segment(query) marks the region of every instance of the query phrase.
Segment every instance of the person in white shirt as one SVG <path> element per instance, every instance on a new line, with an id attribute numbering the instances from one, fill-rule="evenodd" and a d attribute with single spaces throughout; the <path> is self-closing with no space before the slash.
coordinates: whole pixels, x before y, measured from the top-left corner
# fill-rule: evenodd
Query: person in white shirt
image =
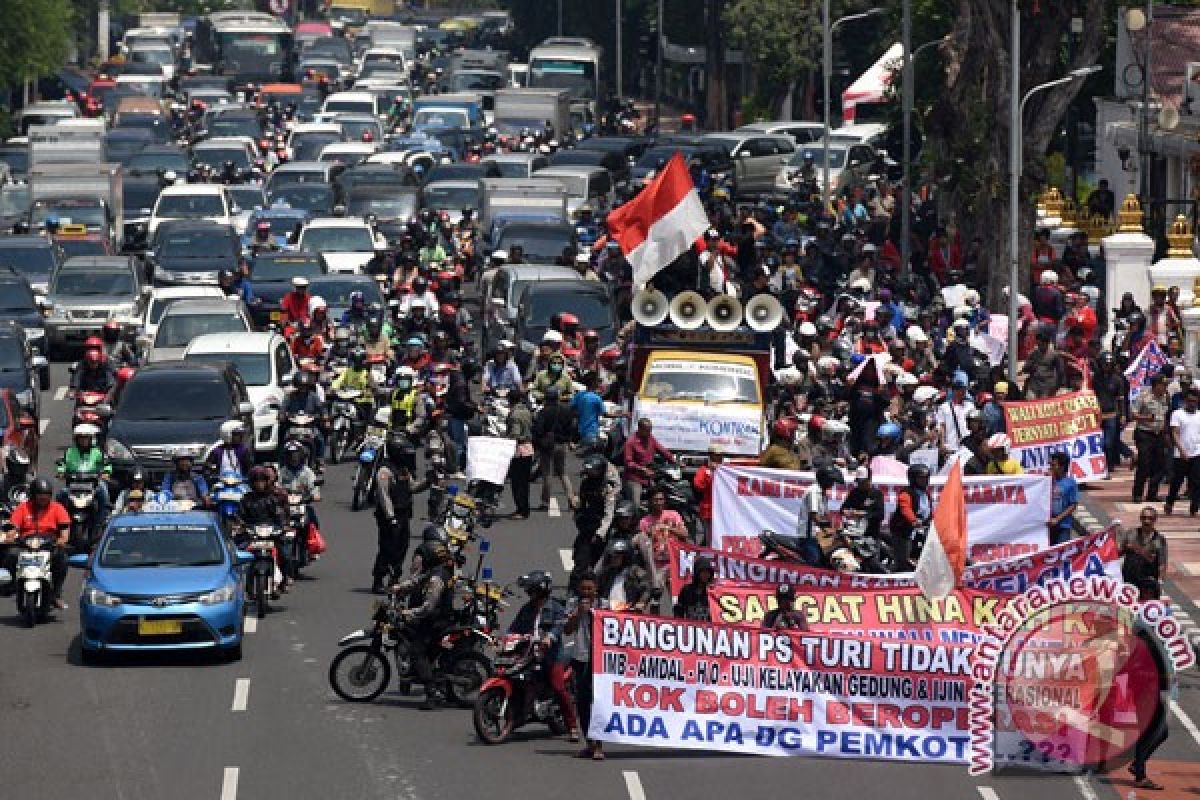
<path id="1" fill-rule="evenodd" d="M 1186 390 L 1183 406 L 1171 413 L 1169 420 L 1170 439 L 1175 448 L 1171 480 L 1163 513 L 1170 515 L 1185 477 L 1188 483 L 1189 513 L 1193 518 L 1200 509 L 1200 390 L 1194 388 Z"/>
<path id="2" fill-rule="evenodd" d="M 954 380 L 951 392 L 946 401 L 938 407 L 935 418 L 943 452 L 948 454 L 957 452 L 961 448 L 963 440 L 969 433 L 967 418 L 969 412 L 976 409 L 974 403 L 966 397 L 967 382 L 964 376 L 958 376 Z"/>

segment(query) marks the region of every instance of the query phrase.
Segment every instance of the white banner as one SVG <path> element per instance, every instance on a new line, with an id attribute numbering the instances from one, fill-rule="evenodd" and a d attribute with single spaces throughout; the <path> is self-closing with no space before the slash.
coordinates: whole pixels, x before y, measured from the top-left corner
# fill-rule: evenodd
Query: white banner
<path id="1" fill-rule="evenodd" d="M 515 452 L 516 444 L 515 440 L 498 437 L 468 436 L 467 461 L 467 480 L 480 480 L 502 486 L 506 483 L 509 466 Z"/>
<path id="2" fill-rule="evenodd" d="M 795 532 L 804 494 L 814 482 L 813 473 L 750 467 L 723 465 L 714 474 L 712 548 L 754 556 L 760 551 L 758 536 L 764 529 L 789 534 Z M 1038 552 L 1048 547 L 1047 524 L 1051 509 L 1052 489 L 1049 477 L 1034 475 L 970 477 L 964 479 L 970 559 L 977 562 Z M 907 485 L 906 479 L 880 478 L 873 484 L 883 492 L 888 515 L 895 509 L 898 490 Z M 831 510 L 837 512 L 850 486 L 834 488 Z M 935 499 L 945 478 L 933 478 L 931 486 Z"/>
<path id="3" fill-rule="evenodd" d="M 646 417 L 652 420 L 654 437 L 665 447 L 673 452 L 693 452 L 704 453 L 713 445 L 721 446 L 726 455 L 758 455 L 762 448 L 763 433 L 758 410 L 751 407 L 722 407 L 700 403 L 692 404 L 660 403 L 640 397 L 636 402 L 632 425 L 636 427 L 636 418 Z"/>

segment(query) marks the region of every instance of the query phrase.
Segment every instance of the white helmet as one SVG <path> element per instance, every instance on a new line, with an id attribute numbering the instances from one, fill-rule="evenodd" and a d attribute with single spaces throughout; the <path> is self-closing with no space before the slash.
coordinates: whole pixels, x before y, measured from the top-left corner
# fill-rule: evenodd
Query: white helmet
<path id="1" fill-rule="evenodd" d="M 311 315 L 318 309 L 325 308 L 327 309 L 327 302 L 320 295 L 313 295 L 308 302 L 308 310 Z"/>
<path id="2" fill-rule="evenodd" d="M 925 404 L 930 402 L 937 398 L 938 394 L 938 390 L 934 387 L 930 386 L 920 386 L 914 391 L 913 398 L 914 402 L 918 404 Z"/>
<path id="3" fill-rule="evenodd" d="M 809 321 L 804 321 L 799 327 L 799 335 L 807 337 L 815 337 L 817 334 L 817 330 L 814 324 Z"/>
<path id="4" fill-rule="evenodd" d="M 302 276 L 295 276 L 290 280 L 294 288 L 307 288 L 310 284 L 309 278 Z"/>
<path id="5" fill-rule="evenodd" d="M 1007 451 L 1011 445 L 1010 437 L 1002 433 L 996 433 L 987 439 L 987 447 L 992 450 L 997 449 L 1001 449 Z"/>
<path id="6" fill-rule="evenodd" d="M 562 344 L 563 340 L 563 336 L 559 331 L 551 329 L 546 331 L 543 336 L 541 342 L 544 344 Z"/>
<path id="7" fill-rule="evenodd" d="M 1049 285 L 1056 284 L 1059 278 L 1056 272 L 1052 270 L 1046 270 L 1041 273 L 1040 282 L 1043 285 Z"/>
<path id="8" fill-rule="evenodd" d="M 239 420 L 229 420 L 221 424 L 219 434 L 222 442 L 227 445 L 232 445 L 234 434 L 244 434 L 245 430 L 245 424 Z"/>
<path id="9" fill-rule="evenodd" d="M 915 325 L 910 325 L 906 330 L 905 336 L 910 344 L 914 345 L 918 343 L 923 343 L 928 341 L 928 336 L 923 329 Z"/>
<path id="10" fill-rule="evenodd" d="M 980 302 L 980 296 L 978 291 L 974 289 L 969 289 L 964 295 L 964 302 L 969 306 L 977 306 Z"/>
<path id="11" fill-rule="evenodd" d="M 94 424 L 86 423 L 80 423 L 73 428 L 73 436 L 87 436 L 94 437 L 100 434 L 100 428 Z"/>
<path id="12" fill-rule="evenodd" d="M 918 378 L 910 372 L 903 371 L 898 374 L 896 378 L 896 384 L 899 386 L 916 386 L 919 382 Z"/>

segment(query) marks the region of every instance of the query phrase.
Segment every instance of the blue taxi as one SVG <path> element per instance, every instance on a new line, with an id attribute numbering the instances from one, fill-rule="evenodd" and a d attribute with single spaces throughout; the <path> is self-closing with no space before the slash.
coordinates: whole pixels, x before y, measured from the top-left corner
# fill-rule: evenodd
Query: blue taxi
<path id="1" fill-rule="evenodd" d="M 119 651 L 216 649 L 230 660 L 240 659 L 242 650 L 244 591 L 244 567 L 254 556 L 237 550 L 223 534 L 214 514 L 196 511 L 174 512 L 126 513 L 113 517 L 91 556 L 71 556 L 70 565 L 87 570 L 80 601 L 81 635 L 84 663 L 95 663 L 103 653 Z"/>

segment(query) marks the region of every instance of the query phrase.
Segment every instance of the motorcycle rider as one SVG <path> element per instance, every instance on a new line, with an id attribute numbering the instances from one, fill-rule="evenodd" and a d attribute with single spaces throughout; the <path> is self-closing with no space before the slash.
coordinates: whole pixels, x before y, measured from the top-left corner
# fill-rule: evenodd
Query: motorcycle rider
<path id="1" fill-rule="evenodd" d="M 540 400 L 544 398 L 547 390 L 551 387 L 557 387 L 560 398 L 569 398 L 573 392 L 573 383 L 566 371 L 566 360 L 562 353 L 554 353 L 549 359 L 546 369 L 537 373 L 534 379 L 532 389 L 533 396 Z"/>
<path id="2" fill-rule="evenodd" d="M 572 547 L 573 567 L 569 582 L 573 588 L 582 572 L 592 570 L 599 562 L 604 552 L 606 540 L 601 532 L 607 533 L 616 513 L 621 487 L 619 470 L 600 454 L 594 453 L 584 458 L 574 518 L 577 534 Z M 627 500 L 622 505 L 628 505 L 629 518 L 635 518 L 635 510 Z M 629 532 L 630 537 L 637 531 L 635 526 Z"/>
<path id="3" fill-rule="evenodd" d="M 428 489 L 431 483 L 429 477 L 414 484 L 412 480 L 412 471 L 415 467 L 415 453 L 403 432 L 394 430 L 388 433 L 384 451 L 385 458 L 377 472 L 375 516 L 378 530 L 378 545 L 372 573 L 373 579 L 371 591 L 381 595 L 385 590 L 384 582 L 389 574 L 397 578 L 403 571 L 411 535 L 410 526 L 413 510 L 413 495 Z"/>
<path id="4" fill-rule="evenodd" d="M 366 324 L 368 319 L 365 297 L 362 291 L 356 290 L 350 293 L 348 308 L 344 311 L 339 323 L 342 327 L 351 328 L 357 328 Z"/>
<path id="5" fill-rule="evenodd" d="M 173 459 L 174 469 L 164 476 L 161 491 L 169 496 L 172 500 L 189 501 L 193 503 L 198 507 L 206 505 L 208 498 L 209 488 L 205 479 L 199 472 L 194 470 L 194 459 L 192 455 L 184 452 L 179 452 L 174 455 Z"/>
<path id="6" fill-rule="evenodd" d="M 37 476 L 31 481 L 28 499 L 18 505 L 9 519 L 14 532 L 9 539 L 10 545 L 34 535 L 56 539 L 50 563 L 54 607 L 61 610 L 67 608 L 60 598 L 67 573 L 66 546 L 69 534 L 70 516 L 65 507 L 53 499 L 53 491 L 48 480 Z M 9 547 L 2 565 L 15 576 L 19 547 Z"/>
<path id="7" fill-rule="evenodd" d="M 764 616 L 762 628 L 776 630 L 780 629 L 806 631 L 808 627 L 804 613 L 795 609 L 795 588 L 788 584 L 782 584 L 775 590 L 776 608 L 772 609 Z"/>
<path id="8" fill-rule="evenodd" d="M 227 298 L 239 298 L 248 306 L 254 304 L 256 300 L 250 281 L 243 275 L 230 269 L 223 269 L 218 272 L 218 286 Z"/>
<path id="9" fill-rule="evenodd" d="M 256 225 L 253 239 L 250 245 L 251 256 L 255 256 L 263 252 L 274 252 L 281 249 L 271 234 L 271 223 L 265 220 L 259 220 Z"/>
<path id="10" fill-rule="evenodd" d="M 390 420 L 391 427 L 401 429 L 418 424 L 418 420 L 424 420 L 424 407 L 420 400 L 420 390 L 416 384 L 416 372 L 411 367 L 402 366 L 397 369 L 394 379 L 394 384 L 390 398 L 391 415 Z"/>
<path id="11" fill-rule="evenodd" d="M 294 374 L 292 390 L 287 394 L 282 411 L 285 422 L 290 415 L 303 413 L 314 417 L 313 458 L 320 471 L 324 453 L 325 439 L 322 429 L 326 417 L 324 407 L 315 389 L 315 376 L 305 370 L 299 370 Z M 281 450 L 287 438 L 287 424 L 279 436 Z"/>
<path id="12" fill-rule="evenodd" d="M 376 394 L 380 389 L 375 380 L 370 369 L 366 367 L 367 353 L 362 349 L 357 349 L 351 352 L 348 364 L 332 383 L 330 388 L 335 392 L 341 390 L 358 390 L 362 394 L 353 401 L 358 414 L 358 421 L 365 424 L 372 418 Z"/>
<path id="13" fill-rule="evenodd" d="M 898 492 L 896 508 L 889 521 L 890 532 L 892 536 L 894 556 L 897 571 L 903 572 L 912 570 L 910 558 L 915 530 L 927 524 L 933 514 L 933 503 L 929 489 L 930 471 L 928 467 L 922 464 L 916 464 L 909 467 L 907 475 L 909 485 Z"/>
<path id="14" fill-rule="evenodd" d="M 105 352 L 108 358 L 110 367 L 116 369 L 123 367 L 136 367 L 139 361 L 136 354 L 128 343 L 124 342 L 121 337 L 122 329 L 120 324 L 114 320 L 110 320 L 103 326 L 102 335 L 105 345 Z"/>
<path id="15" fill-rule="evenodd" d="M 298 335 L 292 339 L 291 348 L 296 361 L 311 359 L 319 363 L 323 359 L 326 349 L 326 343 L 314 325 L 311 318 L 300 323 Z"/>
<path id="16" fill-rule="evenodd" d="M 413 673 L 425 688 L 425 697 L 420 707 L 423 710 L 435 710 L 441 705 L 444 695 L 439 678 L 433 674 L 431 652 L 441 639 L 443 629 L 453 620 L 453 599 L 450 585 L 453 578 L 452 556 L 448 548 L 440 542 L 425 542 L 418 549 L 423 572 L 393 586 L 393 592 L 410 596 L 409 608 L 400 613 L 400 618 L 406 625 L 410 634 Z"/>
<path id="17" fill-rule="evenodd" d="M 482 375 L 482 390 L 485 394 L 494 393 L 502 397 L 507 395 L 511 389 L 525 390 L 519 369 L 511 357 L 512 353 L 512 342 L 503 339 L 497 346 L 492 357 L 485 365 Z"/>
<path id="18" fill-rule="evenodd" d="M 366 321 L 363 333 L 362 346 L 367 356 L 381 356 L 392 361 L 392 342 L 385 332 L 383 320 L 377 316 L 369 316 Z"/>
<path id="19" fill-rule="evenodd" d="M 220 443 L 211 449 L 206 459 L 206 464 L 211 468 L 212 474 L 219 475 L 226 472 L 235 472 L 243 478 L 248 475 L 253 462 L 253 455 L 244 442 L 245 424 L 239 420 L 229 420 L 221 424 L 219 431 Z"/>
<path id="20" fill-rule="evenodd" d="M 421 336 L 427 341 L 432 338 L 434 327 L 434 320 L 427 313 L 429 308 L 424 300 L 415 299 L 410 303 L 409 314 L 399 327 L 398 333 L 402 336 L 408 337 L 415 336 Z"/>
<path id="21" fill-rule="evenodd" d="M 617 539 L 610 542 L 606 550 L 602 568 L 598 576 L 599 596 L 605 601 L 607 608 L 618 611 L 628 610 L 637 613 L 644 613 L 651 599 L 651 579 L 645 570 L 633 562 L 633 548 L 627 539 Z"/>
<path id="22" fill-rule="evenodd" d="M 796 418 L 789 416 L 784 416 L 776 420 L 772 425 L 769 445 L 760 456 L 759 465 L 765 467 L 794 470 L 800 469 L 802 463 L 792 448 L 798 426 Z"/>
<path id="23" fill-rule="evenodd" d="M 816 481 L 805 493 L 802 510 L 799 515 L 796 535 L 803 540 L 805 562 L 812 566 L 820 566 L 822 561 L 822 552 L 832 536 L 833 527 L 830 515 L 830 495 L 834 486 L 844 482 L 841 470 L 831 465 L 825 465 L 816 470 Z"/>
<path id="24" fill-rule="evenodd" d="M 321 500 L 320 487 L 316 474 L 306 463 L 304 448 L 298 441 L 287 442 L 284 448 L 284 456 L 277 473 L 278 486 L 288 494 L 297 493 L 303 495 L 306 501 L 306 525 L 320 526 L 313 505 Z"/>
<path id="25" fill-rule="evenodd" d="M 242 496 L 239 507 L 238 518 L 248 529 L 258 525 L 269 525 L 281 532 L 285 529 L 288 517 L 287 508 L 277 492 L 271 486 L 271 474 L 267 467 L 259 465 L 250 470 L 249 481 L 250 490 Z M 278 599 L 278 591 L 286 591 L 289 585 L 288 570 L 283 569 L 284 581 L 277 591 L 272 592 L 272 599 Z"/>
<path id="26" fill-rule="evenodd" d="M 74 394 L 88 392 L 110 394 L 117 383 L 115 373 L 105 353 L 97 349 L 88 349 L 79 366 L 75 371 L 71 381 L 71 388 Z"/>
<path id="27" fill-rule="evenodd" d="M 309 298 L 309 289 L 310 283 L 309 279 L 303 276 L 294 276 L 291 281 L 293 289 L 284 295 L 280 302 L 280 309 L 283 324 L 301 324 L 310 321 Z"/>
<path id="28" fill-rule="evenodd" d="M 518 611 L 508 629 L 508 634 L 529 635 L 539 640 L 540 658 L 545 666 L 549 684 L 557 699 L 568 730 L 568 741 L 577 743 L 580 739 L 573 697 L 566 691 L 565 681 L 566 673 L 565 665 L 559 658 L 566 612 L 562 604 L 551 595 L 552 577 L 544 570 L 536 570 L 521 576 L 518 580 L 518 586 L 526 592 L 529 599 Z"/>
<path id="29" fill-rule="evenodd" d="M 843 511 L 861 511 L 866 521 L 865 534 L 877 538 L 881 537 L 881 529 L 885 513 L 885 501 L 881 490 L 872 485 L 872 470 L 866 466 L 859 466 L 855 472 L 855 485 L 848 493 L 842 505 Z"/>
<path id="30" fill-rule="evenodd" d="M 94 499 L 96 512 L 96 528 L 102 530 L 111 507 L 107 479 L 112 473 L 112 466 L 107 461 L 102 450 L 96 443 L 96 438 L 100 431 L 98 427 L 89 423 L 81 423 L 73 428 L 73 443 L 66 451 L 58 471 L 59 476 L 65 476 L 68 481 L 74 476 L 85 475 L 93 475 L 97 477 Z M 59 491 L 58 502 L 65 504 L 68 494 L 66 488 Z"/>
<path id="31" fill-rule="evenodd" d="M 407 338 L 405 342 L 405 351 L 401 361 L 402 365 L 413 369 L 419 380 L 424 380 L 432 361 L 426 349 L 425 339 L 418 335 L 414 335 Z"/>
<path id="32" fill-rule="evenodd" d="M 711 621 L 709 605 L 709 589 L 715 578 L 715 569 L 709 556 L 698 556 L 693 563 L 691 581 L 683 587 L 674 603 L 674 617 L 707 622 Z"/>

